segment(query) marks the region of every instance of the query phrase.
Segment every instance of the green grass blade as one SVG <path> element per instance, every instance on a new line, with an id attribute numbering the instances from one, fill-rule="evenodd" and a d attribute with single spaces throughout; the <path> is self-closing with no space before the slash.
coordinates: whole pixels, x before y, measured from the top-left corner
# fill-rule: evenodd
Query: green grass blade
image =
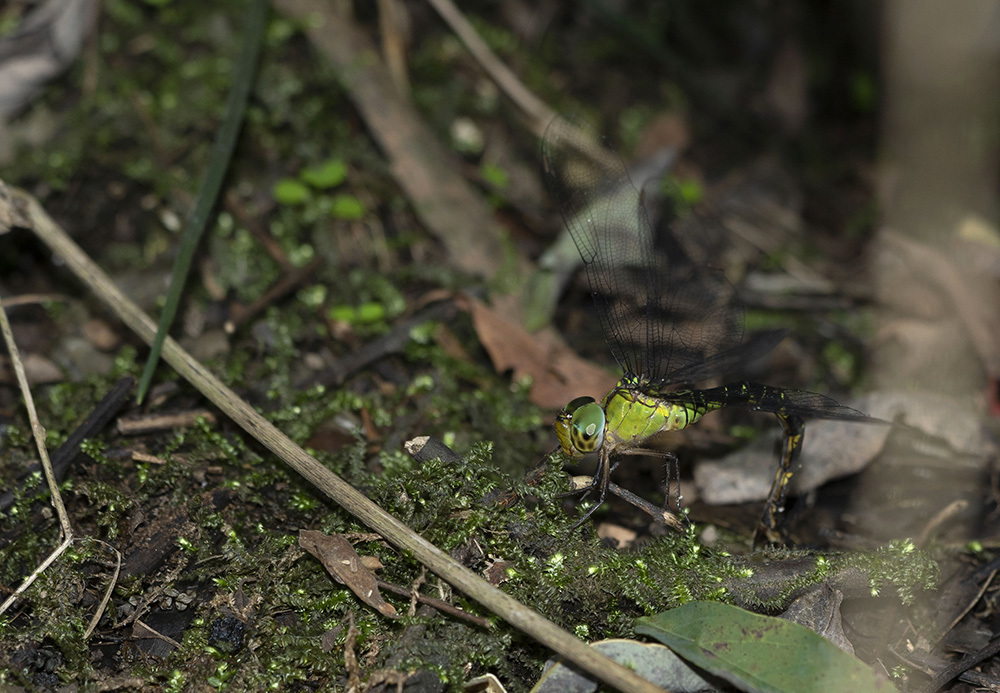
<path id="1" fill-rule="evenodd" d="M 160 317 L 158 328 L 138 389 L 137 402 L 142 402 L 149 386 L 165 339 L 176 313 L 193 255 L 206 226 L 209 215 L 215 204 L 231 159 L 242 124 L 250 92 L 255 79 L 257 64 L 262 46 L 268 9 L 267 0 L 251 0 L 247 12 L 241 52 L 237 60 L 222 122 L 218 130 L 210 156 L 208 169 L 202 183 L 193 213 L 189 218 L 181 239 L 181 246 L 174 267 L 165 305 Z"/>

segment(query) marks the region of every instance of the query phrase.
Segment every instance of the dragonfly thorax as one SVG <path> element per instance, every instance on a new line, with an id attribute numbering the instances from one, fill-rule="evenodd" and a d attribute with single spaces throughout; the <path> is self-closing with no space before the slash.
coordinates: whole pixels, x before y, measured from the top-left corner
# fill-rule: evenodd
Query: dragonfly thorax
<path id="1" fill-rule="evenodd" d="M 557 417 L 555 426 L 558 439 L 564 452 L 572 457 L 579 457 L 598 450 L 603 443 L 606 425 L 604 408 L 591 397 L 580 397 L 571 401 Z"/>

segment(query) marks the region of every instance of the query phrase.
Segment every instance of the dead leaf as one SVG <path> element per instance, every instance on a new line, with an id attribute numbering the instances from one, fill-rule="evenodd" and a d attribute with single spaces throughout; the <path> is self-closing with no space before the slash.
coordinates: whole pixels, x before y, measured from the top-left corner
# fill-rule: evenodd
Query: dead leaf
<path id="1" fill-rule="evenodd" d="M 361 600 L 387 617 L 398 618 L 395 607 L 383 600 L 379 592 L 376 580 L 363 564 L 362 560 L 348 541 L 340 535 L 326 535 L 316 530 L 301 530 L 299 534 L 299 546 L 320 560 L 328 571 L 357 595 Z"/>
<path id="2" fill-rule="evenodd" d="M 851 475 L 864 469 L 881 451 L 890 433 L 890 426 L 828 420 L 808 421 L 801 454 L 802 466 L 792 479 L 792 493 L 800 494 L 816 488 L 830 480 Z M 780 427 L 774 426 L 777 430 L 768 435 L 763 435 L 749 445 L 728 455 L 722 459 L 702 461 L 694 468 L 694 482 L 702 499 L 709 505 L 720 505 L 759 501 L 767 498 L 778 463 L 778 459 L 775 449 L 775 440 L 781 436 Z"/>
<path id="3" fill-rule="evenodd" d="M 843 592 L 827 583 L 821 583 L 793 601 L 780 617 L 807 627 L 814 631 L 850 654 L 856 654 L 853 645 L 844 632 L 840 609 L 844 598 Z"/>
<path id="4" fill-rule="evenodd" d="M 586 395 L 599 399 L 615 386 L 617 379 L 613 374 L 579 357 L 547 329 L 532 335 L 516 324 L 504 319 L 480 301 L 468 296 L 461 296 L 455 304 L 471 313 L 477 334 L 498 372 L 512 370 L 515 381 L 531 375 L 533 385 L 530 397 L 533 403 L 546 408 L 560 408 L 573 398 Z"/>
<path id="5" fill-rule="evenodd" d="M 496 586 L 509 580 L 508 569 L 511 565 L 510 562 L 500 559 L 495 559 L 483 570 L 483 577 L 491 584 Z"/>

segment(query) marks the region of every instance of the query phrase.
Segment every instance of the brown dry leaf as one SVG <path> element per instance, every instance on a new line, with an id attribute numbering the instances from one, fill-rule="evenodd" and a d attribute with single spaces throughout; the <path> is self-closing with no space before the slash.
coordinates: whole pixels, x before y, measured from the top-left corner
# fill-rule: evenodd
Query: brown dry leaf
<path id="1" fill-rule="evenodd" d="M 500 559 L 491 562 L 483 571 L 483 577 L 491 584 L 496 586 L 509 580 L 510 578 L 507 572 L 508 568 L 511 566 L 510 562 Z"/>
<path id="2" fill-rule="evenodd" d="M 320 560 L 328 572 L 351 589 L 361 600 L 387 617 L 398 618 L 397 612 L 394 607 L 381 598 L 375 577 L 365 568 L 361 559 L 352 546 L 345 538 L 339 535 L 326 535 L 316 530 L 301 530 L 299 534 L 299 546 Z"/>
<path id="3" fill-rule="evenodd" d="M 573 398 L 585 395 L 601 398 L 615 385 L 617 379 L 614 375 L 581 358 L 546 330 L 531 335 L 518 325 L 503 318 L 480 301 L 468 296 L 460 296 L 456 304 L 471 313 L 477 334 L 498 372 L 511 369 L 516 380 L 528 375 L 534 380 L 530 398 L 533 403 L 546 408 L 560 408 Z"/>

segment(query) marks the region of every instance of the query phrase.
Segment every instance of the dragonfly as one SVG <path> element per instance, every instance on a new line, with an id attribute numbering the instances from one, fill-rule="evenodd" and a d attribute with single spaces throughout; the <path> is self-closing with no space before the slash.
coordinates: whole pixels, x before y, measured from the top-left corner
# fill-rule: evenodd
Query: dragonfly
<path id="1" fill-rule="evenodd" d="M 696 256 L 681 233 L 654 234 L 647 214 L 645 194 L 635 187 L 622 160 L 614 155 L 592 158 L 580 144 L 580 125 L 560 117 L 549 124 L 542 142 L 543 175 L 581 257 L 591 289 L 596 314 L 606 342 L 623 375 L 614 388 L 599 401 L 587 396 L 573 399 L 556 417 L 555 428 L 562 452 L 575 459 L 597 452 L 598 469 L 587 488 L 599 492 L 597 501 L 580 520 L 584 521 L 605 501 L 612 471 L 624 455 L 665 455 L 644 447 L 655 434 L 685 429 L 709 413 L 729 406 L 775 414 L 783 429 L 783 439 L 777 469 L 753 543 L 784 544 L 783 514 L 789 483 L 799 463 L 806 419 L 822 419 L 887 424 L 820 393 L 740 381 L 700 390 L 696 384 L 718 378 L 770 350 L 784 335 L 774 332 L 743 342 L 744 312 L 734 288 L 722 271 Z"/>

